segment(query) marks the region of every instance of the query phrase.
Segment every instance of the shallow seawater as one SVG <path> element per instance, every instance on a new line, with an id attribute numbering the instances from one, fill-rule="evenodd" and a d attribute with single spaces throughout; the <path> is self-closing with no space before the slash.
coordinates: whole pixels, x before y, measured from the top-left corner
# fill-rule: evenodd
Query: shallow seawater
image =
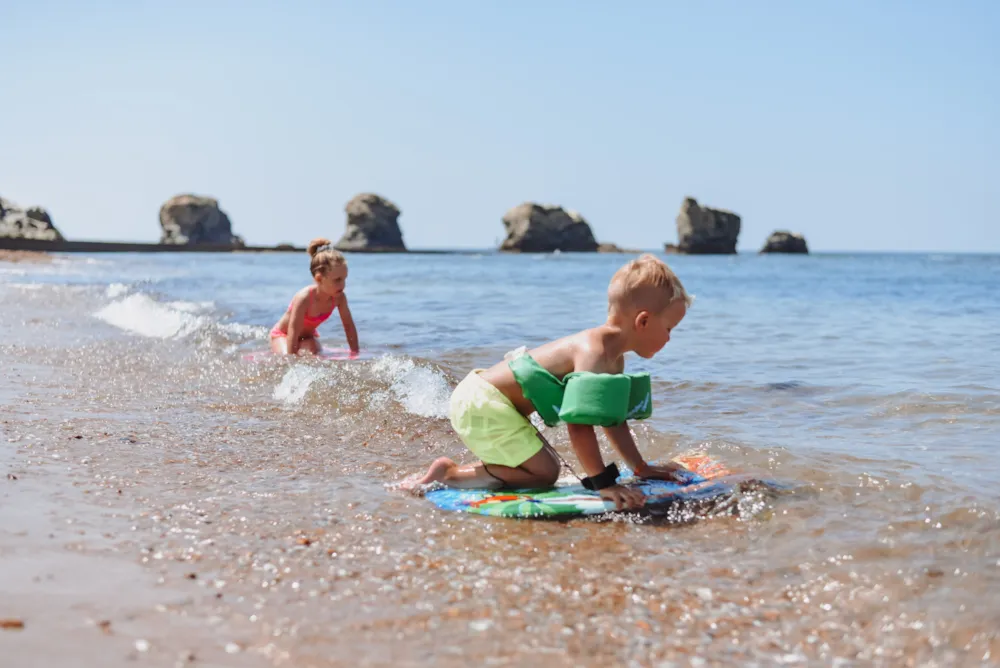
<path id="1" fill-rule="evenodd" d="M 308 278 L 304 255 L 65 255 L 46 265 L 0 265 L 0 355 L 6 361 L 1 463 L 13 468 L 38 458 L 63 462 L 103 517 L 117 550 L 165 578 L 200 593 L 175 615 L 227 620 L 242 629 L 246 652 L 275 665 L 505 665 L 654 664 L 990 665 L 1000 652 L 1000 468 L 995 453 L 1000 434 L 1000 256 L 862 255 L 667 258 L 697 300 L 665 350 L 653 360 L 629 359 L 629 366 L 654 375 L 655 417 L 634 427 L 640 448 L 652 459 L 703 450 L 743 473 L 782 484 L 659 521 L 622 517 L 604 521 L 534 522 L 445 513 L 391 485 L 441 455 L 465 456 L 445 417 L 450 390 L 470 368 L 490 364 L 521 344 L 530 346 L 604 321 L 606 284 L 626 255 L 499 256 L 485 255 L 351 256 L 348 294 L 368 359 L 350 362 L 261 356 L 269 328 Z M 570 463 L 575 463 L 564 428 L 545 432 Z M 327 346 L 344 344 L 336 316 L 320 330 Z"/>

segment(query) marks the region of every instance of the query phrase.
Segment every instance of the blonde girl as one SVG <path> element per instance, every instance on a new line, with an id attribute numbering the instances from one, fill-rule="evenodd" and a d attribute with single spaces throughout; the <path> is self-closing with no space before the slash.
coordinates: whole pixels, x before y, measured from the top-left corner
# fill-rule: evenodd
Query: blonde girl
<path id="1" fill-rule="evenodd" d="M 338 310 L 352 355 L 359 353 L 358 333 L 349 308 L 345 290 L 348 269 L 345 257 L 335 249 L 329 239 L 319 238 L 309 242 L 308 253 L 311 259 L 310 268 L 314 283 L 297 292 L 286 311 L 272 329 L 270 335 L 270 346 L 272 351 L 281 354 L 296 354 L 302 349 L 317 355 L 321 348 L 318 339 L 317 327 L 332 315 L 334 309 Z"/>

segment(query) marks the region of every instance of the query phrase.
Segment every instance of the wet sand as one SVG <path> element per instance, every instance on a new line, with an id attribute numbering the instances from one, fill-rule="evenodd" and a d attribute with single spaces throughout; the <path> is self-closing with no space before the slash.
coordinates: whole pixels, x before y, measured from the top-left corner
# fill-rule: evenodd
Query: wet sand
<path id="1" fill-rule="evenodd" d="M 993 582 L 970 577 L 968 558 L 946 555 L 951 540 L 928 544 L 911 536 L 922 531 L 920 518 L 904 520 L 874 541 L 859 540 L 846 553 L 820 529 L 813 494 L 785 499 L 744 499 L 743 513 L 666 526 L 588 522 L 553 523 L 508 521 L 440 514 L 418 500 L 386 492 L 368 472 L 388 471 L 391 450 L 369 461 L 331 461 L 329 448 L 270 424 L 216 425 L 197 437 L 165 420 L 78 418 L 44 424 L 23 413 L 4 425 L 5 473 L 2 519 L 3 615 L 25 620 L 25 629 L 0 635 L 16 665 L 126 666 L 140 653 L 157 666 L 194 654 L 197 665 L 586 665 L 669 662 L 686 665 L 699 656 L 711 664 L 788 664 L 845 665 L 978 665 L 998 652 L 996 603 L 975 591 Z M 979 553 L 996 542 L 995 520 L 961 513 L 944 520 L 964 527 L 961 551 Z M 428 450 L 441 435 L 429 424 L 421 437 L 398 436 L 400 444 Z M 244 448 L 249 441 L 280 444 L 280 453 Z"/>

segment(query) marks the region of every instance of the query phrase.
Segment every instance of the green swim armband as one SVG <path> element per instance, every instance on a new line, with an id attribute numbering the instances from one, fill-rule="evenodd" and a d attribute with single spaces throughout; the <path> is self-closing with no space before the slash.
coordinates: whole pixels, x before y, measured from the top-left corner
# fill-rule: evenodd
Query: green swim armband
<path id="1" fill-rule="evenodd" d="M 586 424 L 605 427 L 617 426 L 631 419 L 638 420 L 650 418 L 652 414 L 651 380 L 649 374 L 598 374 L 587 372 L 568 373 L 565 380 L 566 386 L 562 407 L 558 416 L 564 421 L 573 424 Z"/>
<path id="2" fill-rule="evenodd" d="M 647 373 L 628 374 L 630 381 L 630 389 L 628 403 L 628 410 L 626 415 L 626 419 L 631 420 L 641 420 L 650 418 L 652 414 L 651 376 Z"/>
<path id="3" fill-rule="evenodd" d="M 652 414 L 651 380 L 648 373 L 626 374 L 610 374 L 587 372 L 572 372 L 561 381 L 526 353 L 509 360 L 508 364 L 526 399 L 530 401 L 547 426 L 552 427 L 561 421 L 571 424 L 582 424 L 607 427 L 620 425 L 626 421 L 648 419 Z"/>
<path id="4" fill-rule="evenodd" d="M 556 426 L 559 422 L 559 411 L 564 399 L 564 384 L 536 361 L 529 355 L 525 354 L 510 360 L 508 364 L 526 399 L 530 401 L 546 425 L 550 427 Z"/>
<path id="5" fill-rule="evenodd" d="M 627 416 L 630 393 L 630 379 L 622 374 L 600 374 L 589 372 L 576 372 L 567 375 L 565 379 L 566 387 L 562 406 L 559 415 L 562 420 L 571 424 L 583 424 L 599 426 L 612 426 L 623 423 Z"/>

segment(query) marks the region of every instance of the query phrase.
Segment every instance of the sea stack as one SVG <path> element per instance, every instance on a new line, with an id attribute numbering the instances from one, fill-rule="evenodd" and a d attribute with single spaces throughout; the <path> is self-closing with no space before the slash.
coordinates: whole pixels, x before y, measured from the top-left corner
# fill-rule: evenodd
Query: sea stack
<path id="1" fill-rule="evenodd" d="M 507 211 L 502 220 L 506 233 L 506 237 L 500 247 L 501 251 L 536 253 L 555 252 L 596 252 L 599 246 L 588 223 L 579 213 L 556 206 L 525 202 Z"/>
<path id="2" fill-rule="evenodd" d="M 183 245 L 208 244 L 218 244 L 241 248 L 245 245 L 243 239 L 233 233 L 230 220 L 226 213 L 220 209 L 218 201 L 214 198 L 189 194 L 181 194 L 169 199 L 161 206 L 159 217 L 161 228 L 160 244 Z"/>
<path id="3" fill-rule="evenodd" d="M 351 199 L 345 206 L 347 217 L 345 232 L 335 246 L 341 251 L 378 252 L 401 252 L 406 250 L 398 220 L 401 212 L 395 204 L 381 196 L 371 193 L 362 193 Z"/>
<path id="4" fill-rule="evenodd" d="M 759 253 L 777 253 L 808 254 L 808 247 L 805 238 L 800 234 L 779 230 L 770 235 Z"/>
<path id="5" fill-rule="evenodd" d="M 42 207 L 30 207 L 24 210 L 12 201 L 0 198 L 0 238 L 10 238 L 57 242 L 65 240 L 62 235 L 53 224 L 50 214 Z"/>
<path id="6" fill-rule="evenodd" d="M 682 204 L 676 220 L 678 244 L 666 244 L 666 251 L 685 254 L 735 254 L 741 223 L 740 216 L 730 211 L 702 206 L 692 197 L 687 197 Z"/>

